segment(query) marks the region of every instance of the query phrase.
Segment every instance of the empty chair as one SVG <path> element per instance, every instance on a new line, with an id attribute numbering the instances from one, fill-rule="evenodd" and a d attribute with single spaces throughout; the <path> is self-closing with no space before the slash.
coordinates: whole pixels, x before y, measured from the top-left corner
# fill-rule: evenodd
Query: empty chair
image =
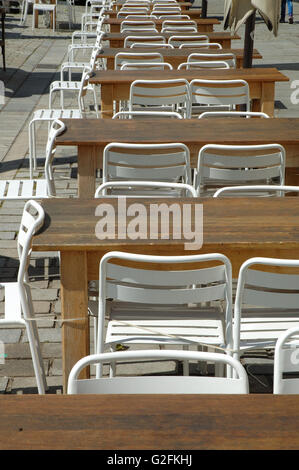
<path id="1" fill-rule="evenodd" d="M 193 62 L 210 61 L 214 61 L 212 62 L 218 61 L 227 62 L 225 63 L 229 64 L 230 68 L 236 68 L 236 57 L 234 53 L 225 53 L 217 52 L 218 53 L 211 52 L 207 53 L 203 52 L 199 52 L 193 53 L 188 56 L 187 62 Z"/>
<path id="2" fill-rule="evenodd" d="M 91 355 L 83 358 L 74 365 L 69 376 L 67 394 L 113 394 L 118 393 L 133 394 L 174 394 L 198 394 L 245 394 L 249 393 L 248 377 L 244 368 L 241 363 L 224 354 L 182 351 L 160 351 L 147 350 L 143 351 L 132 351 L 118 352 Z M 138 362 L 138 360 L 147 361 L 151 360 L 160 361 L 170 360 L 175 361 L 202 361 L 200 362 L 219 364 L 232 367 L 235 372 L 235 378 L 223 377 L 197 376 L 147 376 L 135 376 L 123 377 L 79 379 L 79 374 L 86 366 L 125 361 L 131 361 Z"/>
<path id="3" fill-rule="evenodd" d="M 120 52 L 115 55 L 114 66 L 114 70 L 120 69 L 124 64 L 133 65 L 138 65 L 138 63 L 146 64 L 155 63 L 163 63 L 164 59 L 161 53 L 157 52 L 146 52 L 138 53 L 139 52 L 126 53 Z"/>
<path id="4" fill-rule="evenodd" d="M 99 117 L 98 110 L 97 99 L 94 85 L 89 84 L 89 80 L 92 73 L 92 71 L 89 67 L 83 70 L 81 81 L 55 81 L 50 84 L 49 103 L 49 109 L 52 109 L 53 96 L 55 92 L 60 92 L 61 100 L 61 107 L 64 108 L 64 94 L 67 92 L 73 92 L 77 94 L 78 98 L 79 107 L 83 112 L 85 108 L 84 103 L 84 98 L 87 92 L 89 91 L 93 93 L 94 105 L 96 116 Z"/>
<path id="5" fill-rule="evenodd" d="M 149 41 L 144 43 L 140 42 L 134 43 L 130 46 L 132 49 L 142 48 L 157 49 L 155 48 L 162 49 L 173 49 L 175 48 L 171 45 L 166 43 L 162 43 L 154 42 L 152 43 Z"/>
<path id="6" fill-rule="evenodd" d="M 186 62 L 179 64 L 178 69 L 179 70 L 185 69 L 188 70 L 192 70 L 196 69 L 203 70 L 210 70 L 225 69 L 229 69 L 230 67 L 228 63 L 223 61 L 202 61 L 196 62 L 198 61 L 193 61 L 191 62 Z"/>
<path id="7" fill-rule="evenodd" d="M 220 347 L 222 352 L 231 347 L 231 264 L 226 256 L 219 254 L 176 256 L 150 256 L 116 252 L 109 252 L 101 258 L 99 273 L 99 296 L 97 352 L 104 352 L 105 347 L 114 348 L 116 344 L 128 344 L 180 345 L 184 347 L 208 345 L 214 348 Z M 108 324 L 105 337 L 105 318 L 108 314 Z M 151 235 L 154 236 L 154 228 Z"/>
<path id="8" fill-rule="evenodd" d="M 32 29 L 35 29 L 35 12 L 41 11 L 44 13 L 50 13 L 53 30 L 54 33 L 56 24 L 57 6 L 57 0 L 53 3 L 42 3 L 42 0 L 35 0 L 33 4 L 32 25 Z"/>
<path id="9" fill-rule="evenodd" d="M 183 119 L 182 115 L 176 112 L 167 112 L 151 111 L 147 110 L 149 111 L 122 111 L 115 113 L 112 119 L 130 119 L 135 118 L 133 119 L 140 118 L 168 118 Z"/>
<path id="10" fill-rule="evenodd" d="M 19 266 L 17 282 L 6 282 L 0 284 L 0 288 L 4 290 L 5 309 L 4 318 L 0 318 L 0 325 L 6 328 L 13 327 L 26 329 L 39 394 L 45 394 L 47 387 L 45 371 L 41 351 L 39 339 L 38 330 L 35 319 L 30 287 L 28 283 L 28 274 L 27 270 L 29 266 L 32 240 L 35 233 L 42 227 L 45 217 L 44 211 L 40 204 L 36 201 L 29 200 L 25 204 L 19 230 L 17 242 L 17 247 L 19 259 Z"/>
<path id="11" fill-rule="evenodd" d="M 274 362 L 273 389 L 273 394 L 299 394 L 299 364 L 298 353 L 299 341 L 298 343 L 299 326 L 291 328 L 280 334 L 275 347 Z"/>
<path id="12" fill-rule="evenodd" d="M 81 52 L 85 53 L 87 51 L 92 50 L 96 47 L 101 50 L 102 46 L 102 40 L 104 33 L 102 30 L 102 24 L 103 20 L 98 22 L 96 31 L 88 32 L 90 31 L 75 31 L 72 36 L 72 41 L 70 45 L 69 43 L 67 54 L 67 62 L 73 62 L 75 61 L 74 57 L 76 53 Z M 79 42 L 75 42 L 79 37 Z"/>
<path id="13" fill-rule="evenodd" d="M 157 17 L 160 20 L 169 20 L 169 19 L 173 20 L 188 21 L 190 20 L 190 16 L 182 14 L 177 14 L 173 13 L 171 14 L 161 15 Z"/>
<path id="14" fill-rule="evenodd" d="M 299 193 L 299 186 L 279 185 L 272 185 L 260 185 L 244 186 L 246 185 L 238 186 L 224 187 L 219 189 L 214 193 L 213 197 L 219 197 L 232 196 L 236 197 L 246 194 L 246 197 L 251 196 L 257 197 L 258 196 L 272 195 L 275 196 L 283 196 L 287 193 Z"/>
<path id="15" fill-rule="evenodd" d="M 197 25 L 195 21 L 189 20 L 164 20 L 162 26 L 161 32 L 164 33 L 173 33 L 174 36 L 176 32 L 181 32 L 185 33 L 192 32 L 197 32 Z"/>
<path id="16" fill-rule="evenodd" d="M 101 184 L 97 189 L 95 193 L 95 198 L 106 196 L 109 197 L 113 196 L 117 197 L 122 196 L 137 198 L 135 197 L 196 197 L 197 195 L 196 190 L 190 185 L 183 183 L 162 182 L 158 181 L 157 182 L 147 181 L 114 181 Z"/>
<path id="17" fill-rule="evenodd" d="M 236 118 L 240 117 L 243 118 L 270 118 L 268 117 L 270 116 L 265 113 L 261 112 L 243 111 L 208 111 L 203 113 L 198 116 L 199 119 L 204 118 L 221 118 L 225 117 Z"/>
<path id="18" fill-rule="evenodd" d="M 198 42 L 193 41 L 195 42 L 186 42 L 180 45 L 179 47 L 180 49 L 187 48 L 207 49 L 217 50 L 222 49 L 222 47 L 220 43 L 214 43 L 208 42 L 204 43 Z M 215 59 L 218 60 L 218 58 Z"/>
<path id="19" fill-rule="evenodd" d="M 114 181 L 143 181 L 179 182 L 191 184 L 190 157 L 188 148 L 183 144 L 177 143 L 159 144 L 110 143 L 104 148 L 103 157 L 103 183 Z"/>
<path id="20" fill-rule="evenodd" d="M 189 44 L 194 42 L 194 44 L 204 44 L 209 42 L 209 37 L 206 35 L 202 35 L 198 34 L 200 35 L 180 35 L 178 36 L 174 35 L 170 37 L 169 36 L 168 43 L 174 46 L 175 47 L 179 47 L 185 44 L 185 43 Z M 193 43 L 192 45 L 188 46 L 189 47 L 193 47 Z"/>
<path id="21" fill-rule="evenodd" d="M 55 120 L 52 124 L 48 136 L 45 159 L 45 179 L 32 179 L 31 175 L 32 173 L 32 163 L 30 159 L 30 179 L 0 180 L 0 200 L 8 199 L 13 200 L 23 200 L 47 198 L 47 197 L 56 196 L 54 180 L 52 172 L 52 162 L 56 149 L 55 144 L 55 140 L 65 129 L 65 124 L 58 120 Z"/>
<path id="22" fill-rule="evenodd" d="M 133 31 L 131 32 L 136 31 L 136 32 L 141 31 L 151 31 L 158 32 L 155 25 L 155 22 L 151 20 L 138 21 L 124 20 L 121 24 L 120 32 Z"/>
<path id="23" fill-rule="evenodd" d="M 235 110 L 237 106 L 243 105 L 245 107 L 244 111 L 250 111 L 250 102 L 249 87 L 247 82 L 239 79 L 233 80 L 211 80 L 193 79 L 190 84 L 190 89 L 192 104 L 192 114 L 208 111 L 225 110 Z"/>
<path id="24" fill-rule="evenodd" d="M 249 259 L 243 263 L 240 269 L 238 278 L 235 302 L 233 331 L 235 358 L 239 358 L 244 351 L 251 349 L 274 349 L 277 341 L 281 335 L 291 328 L 298 328 L 299 323 L 298 304 L 299 299 L 298 288 L 299 277 L 298 273 L 299 261 L 295 260 L 257 257 Z"/>
<path id="25" fill-rule="evenodd" d="M 134 44 L 135 45 L 140 42 L 144 44 L 148 43 L 152 45 L 156 43 L 161 44 L 161 43 L 165 43 L 166 45 L 166 40 L 164 36 L 158 35 L 140 35 L 136 36 L 132 35 L 129 35 L 124 38 L 124 48 L 126 48 L 130 47 Z"/>
<path id="26" fill-rule="evenodd" d="M 190 118 L 191 108 L 189 83 L 184 79 L 174 79 L 172 80 L 136 80 L 132 83 L 130 88 L 129 109 L 131 111 L 138 110 L 138 107 L 143 106 L 150 106 L 150 110 L 155 111 L 175 111 L 181 113 L 184 118 Z"/>
<path id="27" fill-rule="evenodd" d="M 199 152 L 196 179 L 196 186 L 199 196 L 207 195 L 220 187 L 238 185 L 271 184 L 284 184 L 285 170 L 285 151 L 283 147 L 278 144 L 258 145 L 241 146 L 233 145 L 226 145 L 208 144 L 201 148 Z"/>
<path id="28" fill-rule="evenodd" d="M 137 63 L 125 63 L 121 66 L 120 70 L 141 70 L 139 69 L 145 70 L 149 69 L 160 70 L 164 70 L 166 69 L 171 70 L 173 69 L 172 65 L 166 62 L 139 62 Z"/>
<path id="29" fill-rule="evenodd" d="M 93 47 L 90 58 L 89 62 L 80 62 L 70 61 L 64 62 L 61 64 L 60 75 L 60 82 L 64 81 L 64 75 L 68 70 L 68 80 L 71 81 L 71 75 L 73 68 L 77 71 L 81 71 L 81 73 L 82 73 L 84 69 L 89 68 L 94 71 L 97 67 L 97 56 L 100 54 L 102 47 L 97 45 Z"/>

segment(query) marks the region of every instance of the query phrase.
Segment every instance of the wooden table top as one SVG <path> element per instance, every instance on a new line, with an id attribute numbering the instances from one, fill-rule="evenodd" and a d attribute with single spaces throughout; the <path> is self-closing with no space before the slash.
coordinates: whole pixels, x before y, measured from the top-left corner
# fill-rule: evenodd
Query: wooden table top
<path id="1" fill-rule="evenodd" d="M 163 32 L 156 33 L 146 32 L 146 36 L 163 36 L 166 38 L 173 36 L 187 36 L 185 35 L 192 36 L 204 35 L 209 36 L 210 42 L 217 42 L 217 39 L 229 39 L 240 40 L 241 38 L 238 34 L 233 34 L 230 32 L 222 32 L 224 31 L 219 32 L 213 31 L 215 32 L 207 32 L 203 33 L 199 32 L 195 32 L 181 33 L 183 32 L 175 33 L 161 33 Z M 105 33 L 102 39 L 117 39 L 124 38 L 129 35 L 139 36 L 138 35 L 143 36 L 145 34 L 140 32 L 128 33 L 123 32 L 121 33 Z"/>
<path id="2" fill-rule="evenodd" d="M 260 119 L 248 119 L 218 118 L 213 121 L 213 127 L 210 119 L 186 119 L 182 120 L 154 119 L 149 120 L 133 119 L 128 120 L 80 119 L 65 119 L 66 129 L 56 140 L 57 145 L 106 145 L 111 142 L 159 143 L 182 142 L 188 145 L 198 144 L 199 146 L 211 143 L 238 145 L 276 143 L 283 145 L 290 144 L 299 144 L 299 118 L 277 118 L 263 119 L 262 126 Z M 214 131 L 217 124 L 217 132 Z"/>
<path id="3" fill-rule="evenodd" d="M 244 49 L 220 49 L 222 50 L 214 49 L 202 49 L 194 48 L 190 47 L 181 49 L 180 48 L 168 49 L 156 49 L 153 52 L 160 52 L 165 58 L 170 57 L 170 58 L 187 59 L 188 56 L 193 53 L 201 53 L 206 55 L 216 53 L 226 54 L 233 53 L 236 55 L 236 59 L 242 59 L 244 55 Z M 148 48 L 140 48 L 136 49 L 128 48 L 120 48 L 104 47 L 101 53 L 98 57 L 110 58 L 114 58 L 117 53 L 140 53 L 151 52 Z M 253 59 L 262 59 L 262 55 L 255 48 L 253 51 Z"/>
<path id="4" fill-rule="evenodd" d="M 258 81 L 267 82 L 285 82 L 289 81 L 289 78 L 275 68 L 259 68 L 217 70 L 217 79 L 221 80 L 222 79 L 232 80 L 237 78 L 246 80 L 248 82 L 254 82 Z M 161 71 L 157 70 L 142 70 L 120 71 L 110 70 L 102 71 L 97 71 L 90 79 L 90 83 L 95 84 L 115 83 L 122 84 L 129 84 L 138 79 L 150 80 L 161 79 Z M 215 71 L 211 70 L 198 71 L 194 70 L 163 70 L 163 79 L 169 79 L 184 78 L 190 81 L 194 79 L 215 79 Z"/>
<path id="5" fill-rule="evenodd" d="M 1 396 L 0 450 L 63 450 L 103 449 L 128 450 L 167 450 L 175 449 L 186 450 L 204 449 L 209 450 L 283 450 L 297 450 L 299 446 L 299 418 L 298 395 L 254 395 L 112 395 L 108 397 L 104 395 L 49 395 L 45 396 L 33 395 Z M 116 451 L 111 451 L 112 457 Z"/>
<path id="6" fill-rule="evenodd" d="M 233 250 L 238 252 L 250 248 L 264 251 L 266 257 L 267 249 L 276 250 L 285 250 L 288 258 L 292 252 L 298 258 L 299 238 L 299 197 L 290 198 L 244 198 L 218 199 L 186 198 L 175 201 L 182 208 L 182 204 L 203 204 L 203 252 L 221 252 L 226 253 Z M 39 233 L 34 237 L 32 246 L 34 251 L 84 251 L 125 249 L 137 252 L 146 248 L 147 252 L 153 251 L 157 254 L 164 252 L 170 254 L 175 250 L 176 254 L 185 253 L 193 253 L 184 251 L 185 239 L 161 239 L 161 232 L 157 240 L 150 240 L 145 233 L 144 238 L 132 241 L 128 239 L 121 240 L 109 238 L 102 240 L 97 239 L 95 232 L 95 226 L 99 219 L 95 214 L 96 208 L 104 199 L 89 199 L 83 200 L 58 198 L 60 199 L 46 199 L 42 202 L 46 215 L 45 224 Z M 165 203 L 169 205 L 174 203 L 174 199 L 160 198 L 138 199 L 138 203 L 143 203 L 148 215 L 151 204 Z M 116 226 L 118 209 L 116 198 L 105 198 L 104 202 L 112 205 L 116 216 Z M 128 204 L 137 200 L 130 198 Z M 170 238 L 172 233 L 170 228 Z"/>

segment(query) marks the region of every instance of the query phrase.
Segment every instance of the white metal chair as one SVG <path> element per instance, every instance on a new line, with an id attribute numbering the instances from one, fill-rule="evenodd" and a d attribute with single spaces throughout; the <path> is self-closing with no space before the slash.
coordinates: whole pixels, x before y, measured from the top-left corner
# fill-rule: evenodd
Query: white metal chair
<path id="1" fill-rule="evenodd" d="M 116 344 L 126 344 L 181 345 L 185 349 L 192 345 L 199 348 L 208 345 L 212 348 L 220 347 L 223 353 L 232 346 L 231 329 L 231 264 L 226 256 L 219 254 L 180 256 L 151 256 L 117 252 L 110 252 L 103 256 L 99 270 L 99 300 L 97 346 L 97 353 L 103 353 L 105 347 L 114 348 Z M 105 337 L 105 315 L 109 318 Z M 184 364 L 184 375 L 188 374 L 188 365 Z M 166 214 L 163 217 L 169 217 L 169 209 Z M 210 268 L 205 266 L 208 261 Z"/>
<path id="2" fill-rule="evenodd" d="M 299 344 L 298 339 L 299 329 L 299 325 L 295 327 L 288 329 L 279 336 L 275 347 L 274 362 L 273 389 L 273 394 L 299 394 L 299 361 L 298 350 Z"/>
<path id="3" fill-rule="evenodd" d="M 134 52 L 130 53 L 126 52 L 120 52 L 115 55 L 114 64 L 114 70 L 120 69 L 124 65 L 131 65 L 145 64 L 155 63 L 153 64 L 160 63 L 164 63 L 164 58 L 162 54 L 158 52 Z"/>
<path id="4" fill-rule="evenodd" d="M 143 36 L 139 35 L 137 36 L 129 35 L 124 38 L 124 48 L 128 48 L 133 46 L 131 45 L 135 45 L 140 42 L 145 45 L 147 43 L 151 44 L 149 45 L 154 45 L 155 43 L 160 44 L 166 44 L 166 40 L 164 36 L 158 35 L 153 35 Z"/>
<path id="5" fill-rule="evenodd" d="M 216 53 L 212 52 L 206 53 L 204 51 L 200 52 L 192 53 L 188 56 L 187 62 L 191 63 L 192 62 L 214 61 L 212 62 L 219 61 L 226 62 L 229 66 L 231 68 L 236 68 L 236 55 L 233 53 L 224 53 L 218 52 Z M 208 42 L 207 44 L 204 46 L 208 46 Z"/>
<path id="6" fill-rule="evenodd" d="M 84 98 L 87 92 L 89 91 L 93 93 L 94 105 L 96 116 L 99 117 L 97 99 L 96 95 L 95 86 L 89 83 L 89 81 L 92 71 L 90 68 L 86 67 L 82 73 L 82 77 L 80 81 L 55 81 L 50 84 L 49 101 L 49 109 L 52 109 L 53 96 L 56 92 L 60 92 L 61 106 L 64 109 L 64 94 L 67 92 L 75 92 L 78 96 L 79 107 L 83 112 L 85 108 L 84 103 Z"/>
<path id="7" fill-rule="evenodd" d="M 151 43 L 149 41 L 144 43 L 140 42 L 134 43 L 130 46 L 132 49 L 143 48 L 148 48 L 152 50 L 157 48 L 158 49 L 173 49 L 173 46 L 170 45 L 166 43 L 159 43 L 155 42 Z"/>
<path id="8" fill-rule="evenodd" d="M 237 186 L 225 187 L 219 189 L 214 193 L 213 197 L 218 197 L 233 196 L 237 197 L 246 194 L 246 197 L 251 196 L 257 197 L 258 196 L 271 196 L 269 195 L 278 196 L 283 196 L 287 193 L 299 193 L 299 186 L 279 185 L 272 185 L 267 185 Z"/>
<path id="9" fill-rule="evenodd" d="M 180 35 L 178 36 L 174 35 L 170 37 L 169 36 L 168 43 L 174 46 L 175 47 L 179 47 L 185 44 L 185 43 L 190 44 L 188 43 L 201 44 L 199 45 L 204 44 L 203 45 L 209 42 L 209 37 L 206 35 L 197 34 L 199 35 Z M 188 46 L 189 47 L 193 47 L 193 44 Z"/>
<path id="10" fill-rule="evenodd" d="M 239 358 L 246 350 L 259 349 L 274 349 L 279 336 L 291 328 L 298 327 L 299 323 L 298 303 L 299 299 L 298 288 L 299 277 L 298 272 L 299 260 L 279 259 L 258 257 L 249 259 L 242 264 L 239 273 L 235 301 L 233 327 L 234 351 L 234 357 Z"/>
<path id="11" fill-rule="evenodd" d="M 158 182 L 179 182 L 187 184 L 191 184 L 190 155 L 188 148 L 183 144 L 178 143 L 162 144 L 148 144 L 116 143 L 109 143 L 104 149 L 103 154 L 103 183 L 114 181 L 129 181 L 133 180 Z"/>
<path id="12" fill-rule="evenodd" d="M 26 22 L 27 17 L 28 13 L 29 5 L 33 5 L 33 4 L 35 0 L 23 0 L 22 3 L 21 10 L 20 25 L 24 25 Z"/>
<path id="13" fill-rule="evenodd" d="M 0 284 L 0 288 L 4 289 L 5 309 L 4 318 L 0 318 L 0 326 L 5 327 L 26 328 L 38 390 L 38 394 L 45 394 L 47 387 L 45 371 L 41 351 L 39 340 L 38 330 L 35 319 L 30 287 L 28 283 L 28 275 L 27 271 L 29 264 L 30 258 L 32 237 L 44 223 L 45 214 L 43 209 L 37 201 L 29 200 L 24 207 L 18 235 L 17 246 L 19 258 L 19 266 L 17 282 L 6 282 Z"/>
<path id="14" fill-rule="evenodd" d="M 131 20 L 124 20 L 121 24 L 120 28 L 120 32 L 129 32 L 148 31 L 157 32 L 158 34 L 158 30 L 156 28 L 155 22 L 151 20 L 147 20 L 141 21 L 142 20 L 137 21 Z"/>
<path id="15" fill-rule="evenodd" d="M 110 197 L 113 196 L 117 197 L 125 195 L 127 197 L 193 197 L 197 197 L 197 194 L 193 186 L 183 183 L 141 181 L 114 181 L 101 184 L 96 190 L 94 198 L 106 196 Z"/>
<path id="16" fill-rule="evenodd" d="M 284 148 L 278 144 L 240 146 L 236 145 L 227 145 L 207 144 L 201 148 L 199 152 L 195 186 L 199 196 L 207 195 L 220 187 L 237 185 L 276 184 L 284 185 L 286 155 Z"/>
<path id="17" fill-rule="evenodd" d="M 223 61 L 194 61 L 190 62 L 186 62 L 179 64 L 178 69 L 179 70 L 185 69 L 188 70 L 211 70 L 228 69 L 230 68 L 228 63 Z"/>
<path id="18" fill-rule="evenodd" d="M 184 118 L 190 118 L 191 114 L 190 87 L 186 79 L 173 79 L 171 80 L 136 80 L 132 83 L 130 88 L 129 111 L 137 110 L 141 106 L 150 107 L 150 110 L 155 111 L 175 111 L 181 113 Z"/>
<path id="19" fill-rule="evenodd" d="M 0 200 L 10 199 L 11 200 L 21 200 L 38 199 L 56 196 L 54 180 L 52 172 L 52 161 L 56 150 L 55 143 L 55 138 L 65 130 L 65 124 L 58 120 L 55 120 L 52 124 L 48 137 L 46 148 L 45 163 L 45 179 L 32 179 L 32 162 L 30 158 L 30 179 L 0 180 Z"/>
<path id="20" fill-rule="evenodd" d="M 55 0 L 55 3 L 44 3 L 43 4 L 41 0 L 35 0 L 33 4 L 32 26 L 32 29 L 35 29 L 35 23 L 34 19 L 35 15 L 35 11 L 41 11 L 44 13 L 49 13 L 51 17 L 51 20 L 53 24 L 53 32 L 55 32 L 56 21 L 57 9 L 57 0 Z"/>
<path id="21" fill-rule="evenodd" d="M 182 115 L 176 112 L 152 111 L 121 111 L 116 113 L 115 113 L 112 118 L 113 119 L 122 119 L 143 118 L 168 118 L 183 119 Z"/>
<path id="22" fill-rule="evenodd" d="M 75 62 L 75 55 L 79 52 L 85 53 L 91 51 L 96 47 L 101 50 L 102 46 L 102 40 L 104 33 L 102 29 L 103 19 L 98 22 L 96 31 L 75 31 L 72 36 L 72 42 L 68 45 L 67 56 L 67 62 Z M 78 40 L 79 38 L 79 42 L 75 42 Z"/>
<path id="23" fill-rule="evenodd" d="M 208 111 L 203 113 L 198 116 L 199 119 L 204 118 L 221 118 L 225 117 L 236 118 L 240 117 L 243 118 L 270 118 L 268 117 L 270 116 L 265 113 L 261 112 L 243 111 Z"/>
<path id="24" fill-rule="evenodd" d="M 196 114 L 207 111 L 216 111 L 235 110 L 237 105 L 244 105 L 246 111 L 250 111 L 250 100 L 249 87 L 247 82 L 241 79 L 231 80 L 209 80 L 195 79 L 190 82 L 190 89 L 192 104 L 192 114 Z"/>
<path id="25" fill-rule="evenodd" d="M 174 37 L 176 32 L 198 32 L 196 22 L 192 20 L 186 20 L 174 19 L 172 20 L 168 19 L 163 21 L 162 26 L 161 32 L 164 33 L 173 33 Z"/>
<path id="26" fill-rule="evenodd" d="M 64 62 L 61 64 L 60 73 L 60 82 L 64 81 L 64 74 L 67 70 L 68 72 L 68 81 L 71 81 L 72 77 L 73 76 L 71 76 L 73 68 L 74 70 L 83 72 L 84 69 L 89 68 L 93 70 L 100 67 L 98 67 L 98 60 L 97 58 L 103 48 L 99 45 L 95 45 L 92 50 L 90 58 L 91 59 L 87 62 L 82 62 L 70 61 Z"/>
<path id="27" fill-rule="evenodd" d="M 246 372 L 241 363 L 224 354 L 181 351 L 136 351 L 118 352 L 91 355 L 83 358 L 75 364 L 70 373 L 68 381 L 68 394 L 113 394 L 118 393 L 133 394 L 174 394 L 198 394 L 245 394 L 249 393 L 248 378 Z M 237 378 L 200 376 L 147 376 L 139 376 L 104 378 L 78 379 L 81 370 L 90 365 L 109 363 L 117 361 L 132 361 L 137 362 L 138 360 L 149 361 L 147 360 L 163 361 L 167 360 L 180 361 L 198 361 L 217 364 L 232 367 Z"/>
<path id="28" fill-rule="evenodd" d="M 130 63 L 125 63 L 121 66 L 120 70 L 137 70 L 141 69 L 145 70 L 150 69 L 160 70 L 164 70 L 166 69 L 171 70 L 173 69 L 172 65 L 166 62 L 140 62 L 132 63 L 134 62 Z"/>

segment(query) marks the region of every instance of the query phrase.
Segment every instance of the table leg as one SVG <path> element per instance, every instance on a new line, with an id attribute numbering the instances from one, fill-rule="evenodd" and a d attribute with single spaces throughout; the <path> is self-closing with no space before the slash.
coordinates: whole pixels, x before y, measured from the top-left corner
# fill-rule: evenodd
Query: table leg
<path id="1" fill-rule="evenodd" d="M 102 118 L 106 118 L 111 119 L 113 115 L 113 85 L 109 84 L 101 84 L 101 110 Z"/>
<path id="2" fill-rule="evenodd" d="M 261 104 L 261 111 L 267 114 L 271 117 L 274 117 L 274 111 L 275 89 L 275 83 L 273 82 L 264 82 L 262 83 Z"/>
<path id="3" fill-rule="evenodd" d="M 206 18 L 207 16 L 207 9 L 208 5 L 206 4 L 208 3 L 207 0 L 202 0 L 202 12 L 201 16 L 202 18 Z"/>
<path id="4" fill-rule="evenodd" d="M 89 344 L 89 324 L 87 314 L 88 308 L 87 285 L 87 257 L 86 252 L 70 251 L 61 252 L 61 300 L 62 320 L 65 320 L 62 325 L 62 347 L 63 369 L 63 385 L 64 393 L 66 393 L 68 376 L 74 364 L 83 357 L 89 354 L 90 349 Z M 85 378 L 89 378 L 89 370 L 87 369 L 82 371 L 80 377 Z M 79 320 L 73 320 L 74 318 Z"/>
<path id="5" fill-rule="evenodd" d="M 95 175 L 97 166 L 96 163 L 96 146 L 89 146 L 79 145 L 78 148 L 78 194 L 79 198 L 85 199 L 89 199 L 94 197 L 95 189 Z"/>

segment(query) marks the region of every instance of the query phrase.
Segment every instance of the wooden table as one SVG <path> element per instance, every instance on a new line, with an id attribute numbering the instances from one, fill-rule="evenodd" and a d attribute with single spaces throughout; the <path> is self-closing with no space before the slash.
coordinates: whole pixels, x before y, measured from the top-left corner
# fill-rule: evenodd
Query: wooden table
<path id="1" fill-rule="evenodd" d="M 151 395 L 112 395 L 108 397 L 104 395 L 68 395 L 49 395 L 45 396 L 33 395 L 1 395 L 0 450 L 111 450 L 97 455 L 99 466 L 107 467 L 107 457 L 114 457 L 121 450 L 131 450 L 131 456 L 135 455 L 134 450 L 149 450 L 142 457 L 149 460 L 149 464 L 141 465 L 137 468 L 145 468 L 150 465 L 152 456 L 158 454 L 157 450 L 176 450 L 175 455 L 192 455 L 192 468 L 198 467 L 202 461 L 202 454 L 192 454 L 192 450 L 297 450 L 299 446 L 299 418 L 298 395 L 252 395 Z"/>
<path id="2" fill-rule="evenodd" d="M 174 69 L 177 69 L 180 64 L 187 61 L 189 55 L 193 53 L 203 53 L 207 55 L 209 54 L 216 53 L 227 54 L 234 53 L 236 57 L 236 68 L 242 68 L 243 63 L 244 49 L 229 49 L 215 50 L 217 49 L 200 50 L 197 48 L 190 48 L 179 49 L 181 48 L 167 49 L 156 49 L 151 51 L 147 48 L 140 48 L 132 50 L 131 48 L 103 48 L 103 52 L 97 57 L 107 59 L 107 70 L 114 70 L 114 65 L 115 55 L 118 53 L 125 53 L 160 52 L 164 58 L 164 61 L 170 63 Z M 262 55 L 255 49 L 253 51 L 253 59 L 262 59 Z"/>
<path id="3" fill-rule="evenodd" d="M 231 49 L 231 40 L 240 40 L 241 38 L 236 34 L 232 34 L 229 32 L 211 32 L 205 33 L 209 38 L 209 42 L 216 42 L 221 44 L 224 49 Z M 103 39 L 109 41 L 110 47 L 120 48 L 124 47 L 124 41 L 125 37 L 133 34 L 123 33 L 105 33 Z M 161 33 L 160 31 L 159 35 L 163 35 L 167 40 L 174 34 L 168 33 Z M 194 33 L 188 33 L 188 36 L 198 36 L 198 32 Z M 133 33 L 134 36 L 142 35 L 142 33 Z M 186 36 L 182 33 L 177 34 L 176 32 L 175 36 L 181 36 L 179 35 Z M 149 36 L 152 34 L 147 34 L 145 35 Z M 156 32 L 153 37 L 157 35 Z"/>
<path id="4" fill-rule="evenodd" d="M 273 118 L 274 114 L 275 82 L 288 82 L 289 78 L 276 69 L 277 68 L 267 68 L 233 69 L 221 70 L 217 70 L 217 79 L 222 80 L 243 79 L 247 81 L 250 89 L 250 97 L 252 101 L 252 111 L 263 111 Z M 117 71 L 113 70 L 103 71 L 96 71 L 94 76 L 90 78 L 90 83 L 101 85 L 101 112 L 103 118 L 111 118 L 113 115 L 113 101 L 128 100 L 131 83 L 135 80 L 139 79 L 150 80 L 157 80 L 161 79 L 161 71 L 157 70 L 145 70 Z M 169 79 L 184 78 L 190 82 L 192 79 L 215 79 L 215 71 L 211 70 L 198 71 L 194 70 L 176 70 L 166 71 L 163 71 L 163 79 Z"/>
<path id="5" fill-rule="evenodd" d="M 93 198 L 95 190 L 95 179 L 96 169 L 104 167 L 102 158 L 104 147 L 111 142 L 159 143 L 180 142 L 188 146 L 190 151 L 191 165 L 194 169 L 197 165 L 198 153 L 201 147 L 210 143 L 232 145 L 268 144 L 277 143 L 283 145 L 286 150 L 286 180 L 288 184 L 299 185 L 299 118 L 284 118 L 264 119 L 262 125 L 259 119 L 217 119 L 217 124 L 215 120 L 212 127 L 210 119 L 172 120 L 165 119 L 161 120 L 108 120 L 101 119 L 97 120 L 77 119 L 63 120 L 66 125 L 66 131 L 56 138 L 57 145 L 78 146 L 78 189 L 80 198 Z"/>
<path id="6" fill-rule="evenodd" d="M 214 25 L 216 25 L 221 24 L 219 20 L 214 18 L 204 19 L 200 18 L 202 19 L 194 19 L 194 20 L 197 24 L 198 32 L 212 32 L 213 30 Z M 110 25 L 110 32 L 113 33 L 119 33 L 120 31 L 120 26 L 123 19 L 111 18 L 112 19 L 108 18 L 104 20 L 103 24 L 107 24 Z M 158 31 L 161 31 L 162 24 L 164 20 L 154 20 Z"/>
<path id="7" fill-rule="evenodd" d="M 1 18 L 1 35 L 0 44 L 2 52 L 3 64 L 3 70 L 6 71 L 5 51 L 5 10 L 4 6 L 3 9 L 1 6 L 0 10 Z"/>
<path id="8" fill-rule="evenodd" d="M 162 232 L 162 227 L 158 228 L 158 239 L 150 240 L 145 233 L 144 238 L 135 240 L 125 239 L 120 240 L 109 238 L 101 241 L 95 236 L 96 225 L 100 218 L 95 215 L 96 208 L 104 200 L 96 199 L 81 200 L 75 199 L 46 199 L 42 201 L 46 215 L 44 227 L 33 239 L 32 249 L 39 252 L 60 251 L 61 290 L 62 336 L 63 382 L 65 391 L 70 370 L 79 359 L 89 354 L 89 328 L 87 316 L 88 297 L 87 292 L 87 284 L 89 280 L 98 279 L 99 261 L 105 253 L 114 250 L 147 254 L 164 255 L 182 255 L 200 253 L 223 253 L 231 260 L 233 268 L 233 277 L 237 276 L 240 265 L 247 259 L 256 256 L 284 258 L 299 258 L 299 197 L 287 198 L 261 198 L 205 199 L 188 198 L 175 201 L 181 208 L 182 204 L 203 204 L 203 247 L 199 250 L 186 251 L 184 238 L 173 240 L 172 233 L 178 233 L 178 227 L 170 227 L 170 234 Z M 143 203 L 148 215 L 151 204 L 173 204 L 175 199 L 138 198 L 138 203 Z M 118 232 L 118 216 L 117 199 L 104 198 L 105 204 L 111 204 L 116 217 L 116 236 Z M 137 201 L 133 198 L 127 201 L 127 205 Z M 194 225 L 194 206 L 191 213 Z M 85 377 L 89 373 L 85 370 Z"/>

